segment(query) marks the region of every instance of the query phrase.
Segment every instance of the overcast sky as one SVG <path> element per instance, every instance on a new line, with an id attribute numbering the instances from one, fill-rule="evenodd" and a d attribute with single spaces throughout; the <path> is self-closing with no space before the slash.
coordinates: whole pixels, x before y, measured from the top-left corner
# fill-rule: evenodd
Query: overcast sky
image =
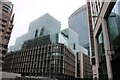
<path id="1" fill-rule="evenodd" d="M 76 10 L 80 7 L 84 5 L 86 2 L 86 0 L 8 0 L 11 1 L 14 5 L 14 14 L 15 12 L 14 26 L 11 36 L 10 43 L 9 41 L 9 46 L 12 45 L 14 45 L 16 38 L 24 34 L 28 31 L 29 23 L 33 21 L 37 18 L 45 14 L 46 13 L 48 13 L 61 22 L 61 29 L 64 29 L 68 27 L 68 17 Z"/>

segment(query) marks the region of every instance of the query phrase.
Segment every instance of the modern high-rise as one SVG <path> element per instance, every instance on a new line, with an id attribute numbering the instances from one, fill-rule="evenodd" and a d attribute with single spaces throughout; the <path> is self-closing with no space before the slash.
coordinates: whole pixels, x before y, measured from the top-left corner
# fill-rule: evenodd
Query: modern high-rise
<path id="1" fill-rule="evenodd" d="M 32 22 L 30 23 L 29 27 L 28 32 L 17 38 L 14 45 L 12 47 L 11 45 L 8 51 L 13 51 L 20 50 L 25 40 L 26 41 L 30 39 L 34 39 L 36 37 L 40 37 L 44 35 L 44 36 L 50 34 L 60 33 L 60 29 L 61 23 L 53 17 L 47 13 L 47 14 L 44 15 L 38 18 Z"/>
<path id="2" fill-rule="evenodd" d="M 79 44 L 85 48 L 88 49 L 89 52 L 89 38 L 88 34 L 89 36 L 88 31 L 88 19 L 87 15 L 88 17 L 87 12 L 87 5 L 85 5 L 81 7 L 71 14 L 71 15 L 68 20 L 69 27 L 74 30 L 74 31 L 78 33 Z"/>
<path id="3" fill-rule="evenodd" d="M 16 41 L 15 45 L 11 46 L 11 47 L 8 53 L 5 57 L 5 61 L 3 70 L 5 71 L 19 73 L 23 75 L 21 76 L 26 76 L 45 77 L 49 77 L 56 78 L 62 80 L 74 80 L 75 76 L 75 55 L 77 52 L 81 52 L 85 54 L 88 54 L 87 49 L 86 49 L 79 45 L 78 36 L 78 35 L 75 31 L 70 28 L 65 29 L 61 31 L 60 28 L 60 22 L 53 17 L 47 13 L 48 14 L 46 14 L 42 16 L 30 23 L 29 29 L 27 33 L 17 38 Z"/>
<path id="4" fill-rule="evenodd" d="M 75 31 L 70 28 L 65 29 L 61 31 L 60 29 L 61 25 L 61 23 L 56 19 L 47 13 L 45 14 L 32 22 L 30 24 L 28 32 L 17 38 L 15 44 L 12 46 L 10 46 L 9 51 L 9 52 L 12 51 L 16 51 L 21 49 L 23 44 L 25 41 L 39 37 L 46 36 L 46 35 L 50 35 L 51 44 L 52 43 L 62 43 L 66 45 L 68 47 L 75 53 L 81 51 L 82 51 L 82 52 L 87 54 L 87 50 L 78 44 L 79 43 L 78 39 L 78 35 Z M 56 40 L 57 35 L 58 37 Z"/>
<path id="5" fill-rule="evenodd" d="M 0 65 L 2 68 L 2 63 L 4 62 L 4 58 L 6 53 L 8 49 L 8 45 L 10 38 L 13 27 L 13 25 L 14 15 L 12 15 L 13 7 L 13 5 L 10 1 L 6 0 L 0 0 Z"/>
<path id="6" fill-rule="evenodd" d="M 99 78 L 99 80 L 119 80 L 120 78 L 119 74 L 120 74 L 120 42 L 120 15 L 119 10 L 120 0 L 98 0 L 100 1 L 92 0 L 88 0 L 87 4 L 88 4 L 89 23 L 89 24 L 91 40 L 95 41 L 91 43 L 91 48 L 93 48 L 93 44 L 94 44 L 94 48 L 91 53 L 92 53 L 92 57 L 93 73 L 93 78 Z"/>

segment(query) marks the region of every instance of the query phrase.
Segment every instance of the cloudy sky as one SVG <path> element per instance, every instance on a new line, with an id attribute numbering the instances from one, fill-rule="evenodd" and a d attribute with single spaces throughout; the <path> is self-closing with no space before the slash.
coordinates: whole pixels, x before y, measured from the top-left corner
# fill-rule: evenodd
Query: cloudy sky
<path id="1" fill-rule="evenodd" d="M 82 6 L 86 3 L 86 0 L 8 0 L 11 1 L 14 5 L 14 11 L 15 15 L 14 24 L 13 32 L 12 32 L 10 41 L 9 46 L 12 45 L 14 45 L 16 38 L 24 34 L 28 31 L 29 23 L 33 21 L 37 18 L 45 14 L 46 13 L 48 13 L 61 22 L 61 29 L 64 29 L 68 27 L 68 17 L 77 9 Z"/>

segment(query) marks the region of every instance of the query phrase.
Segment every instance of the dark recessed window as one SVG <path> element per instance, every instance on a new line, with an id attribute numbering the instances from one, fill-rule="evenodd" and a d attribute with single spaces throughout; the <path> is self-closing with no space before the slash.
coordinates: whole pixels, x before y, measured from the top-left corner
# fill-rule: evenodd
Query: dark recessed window
<path id="1" fill-rule="evenodd" d="M 12 7 L 8 6 L 5 2 L 4 5 L 5 6 L 9 8 L 10 8 Z"/>
<path id="2" fill-rule="evenodd" d="M 40 35 L 41 36 L 45 35 L 44 34 L 44 26 L 41 30 Z"/>
<path id="3" fill-rule="evenodd" d="M 5 54 L 7 52 L 4 50 L 3 49 L 2 54 Z"/>
<path id="4" fill-rule="evenodd" d="M 6 32 L 7 34 L 11 34 L 11 32 Z"/>
<path id="5" fill-rule="evenodd" d="M 9 28 L 9 30 L 12 30 L 12 28 Z"/>
<path id="6" fill-rule="evenodd" d="M 2 19 L 2 23 L 3 22 L 7 23 L 8 22 Z"/>
<path id="7" fill-rule="evenodd" d="M 73 43 L 73 44 L 73 48 L 75 51 L 76 47 L 75 43 Z"/>
<path id="8" fill-rule="evenodd" d="M 5 25 L 2 25 L 2 27 L 5 27 Z"/>
<path id="9" fill-rule="evenodd" d="M 92 58 L 92 65 L 95 65 L 96 64 L 95 59 L 96 58 Z"/>
<path id="10" fill-rule="evenodd" d="M 0 29 L 1 32 L 4 32 L 4 30 L 2 29 Z"/>
<path id="11" fill-rule="evenodd" d="M 3 45 L 4 48 L 7 48 L 9 46 L 7 45 Z"/>
<path id="12" fill-rule="evenodd" d="M 4 38 L 9 40 L 11 38 L 7 36 L 4 36 L 6 37 Z"/>
<path id="13" fill-rule="evenodd" d="M 37 29 L 35 32 L 35 37 L 37 37 L 38 31 Z"/>
<path id="14" fill-rule="evenodd" d="M 4 9 L 1 10 L 5 12 L 8 13 L 8 11 Z"/>

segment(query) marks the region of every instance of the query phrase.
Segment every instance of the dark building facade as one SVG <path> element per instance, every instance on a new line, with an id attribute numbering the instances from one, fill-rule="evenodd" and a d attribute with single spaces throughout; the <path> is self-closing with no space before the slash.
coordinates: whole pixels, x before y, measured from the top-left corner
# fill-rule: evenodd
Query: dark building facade
<path id="1" fill-rule="evenodd" d="M 110 41 L 110 46 L 113 53 L 112 56 L 111 64 L 112 68 L 113 79 L 115 80 L 120 79 L 120 75 L 119 77 L 120 71 L 119 73 L 120 69 L 120 0 L 116 0 L 118 1 L 114 2 L 114 5 L 111 12 L 110 13 L 110 14 L 107 20 L 108 28 L 109 37 Z"/>
<path id="2" fill-rule="evenodd" d="M 6 71 L 10 72 L 19 73 L 23 75 L 21 76 L 33 76 L 40 77 L 38 76 L 46 77 L 57 78 L 59 80 L 74 80 L 75 76 L 75 55 L 63 44 L 58 43 L 54 44 L 50 43 L 49 40 L 49 36 L 45 36 L 47 37 L 42 38 L 40 42 L 36 42 L 40 38 L 38 38 L 31 40 L 28 41 L 24 43 L 22 49 L 18 51 L 8 53 L 5 57 L 4 68 L 3 70 Z M 47 40 L 48 42 L 44 41 Z M 42 42 L 43 40 L 43 43 L 39 43 Z M 31 46 L 32 45 L 34 46 Z"/>

